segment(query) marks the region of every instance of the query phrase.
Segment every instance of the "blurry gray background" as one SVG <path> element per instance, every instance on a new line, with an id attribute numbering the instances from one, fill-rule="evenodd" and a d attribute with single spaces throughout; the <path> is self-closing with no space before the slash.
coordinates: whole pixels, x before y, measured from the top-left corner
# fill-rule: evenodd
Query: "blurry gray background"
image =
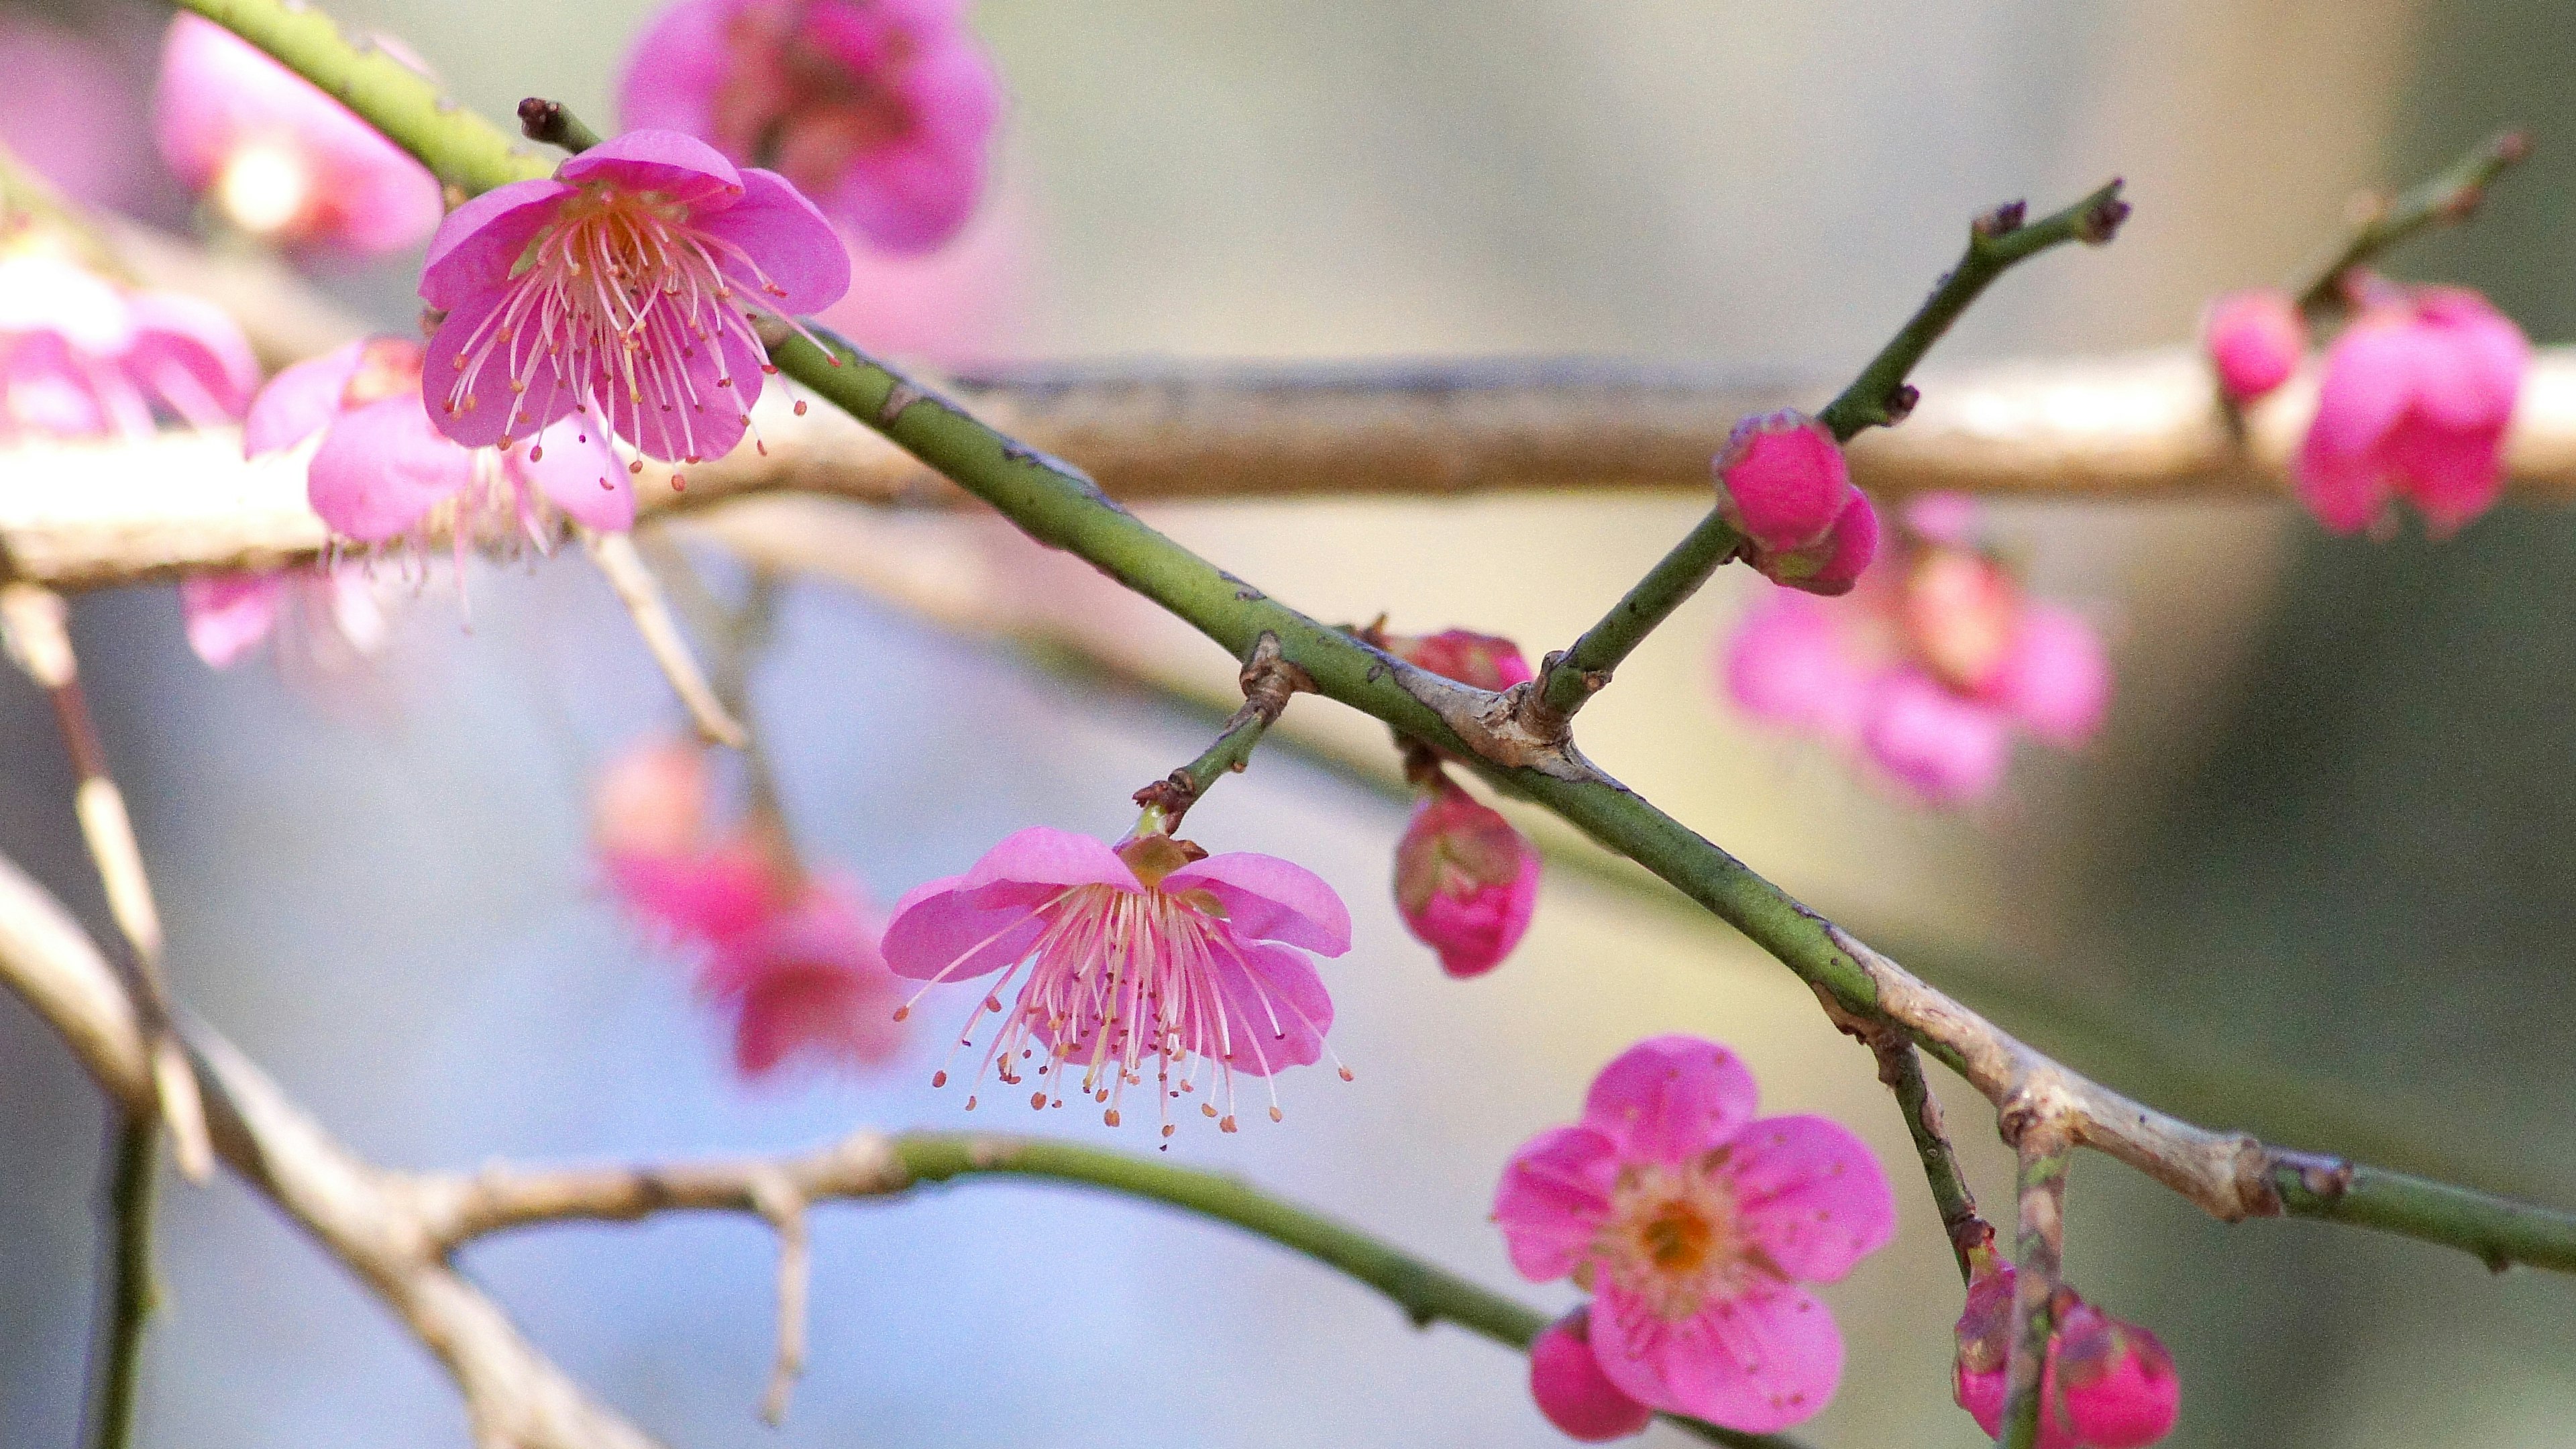
<path id="1" fill-rule="evenodd" d="M 2472 231 L 2407 251 L 2394 270 L 2485 286 L 2542 341 L 2575 331 L 2576 13 L 2547 3 L 2021 3 L 984 0 L 976 12 L 1013 92 L 998 197 L 969 248 L 1026 267 L 977 290 L 1011 302 L 967 350 L 1050 357 L 1574 352 L 1841 371 L 1867 354 L 1948 261 L 1970 213 L 2016 194 L 2044 205 L 2123 173 L 2139 212 L 2114 249 L 2053 257 L 2008 280 L 1943 347 L 1946 361 L 2175 340 L 2213 290 L 2282 276 L 2326 247 L 2353 187 L 2420 174 L 2502 123 L 2532 126 L 2541 149 Z M 2328 541 L 2283 506 L 2017 507 L 2000 523 L 2036 551 L 2038 583 L 2110 623 L 2122 675 L 2110 737 L 2078 759 L 2024 757 L 2009 799 L 1962 819 L 1927 819 L 1850 782 L 1821 753 L 1745 731 L 1710 698 L 1705 655 L 1742 596 L 1731 578 L 1688 607 L 1586 718 L 1594 756 L 1786 885 L 2065 1040 L 2075 1064 L 2173 1104 L 2175 1065 L 2265 1063 L 2192 1110 L 2299 1137 L 2310 1097 L 2478 1176 L 2576 1200 L 2570 887 L 2576 520 L 2509 508 L 2442 547 Z M 881 1079 L 738 1086 L 678 964 L 645 950 L 596 891 L 582 847 L 585 772 L 672 709 L 604 586 L 570 562 L 474 576 L 474 631 L 427 599 L 372 682 L 208 673 L 185 651 L 168 589 L 85 597 L 76 621 L 95 698 L 163 896 L 178 989 L 360 1152 L 397 1166 L 786 1148 L 866 1123 L 964 1126 L 957 1093 L 930 1092 L 931 1040 Z M 748 1219 L 546 1230 L 479 1246 L 469 1266 L 578 1377 L 675 1445 L 1551 1445 L 1510 1355 L 1448 1329 L 1419 1335 L 1367 1292 L 1223 1229 L 1063 1190 L 974 1184 L 818 1217 L 813 1365 L 783 1431 L 752 1416 L 771 1348 L 771 1241 Z M 1525 1297 L 1484 1217 L 1495 1170 L 1522 1137 L 1573 1114 L 1591 1071 L 1637 1035 L 1686 1028 L 1730 1042 L 1760 1073 L 1769 1109 L 1830 1112 L 1881 1146 L 1907 1220 L 1900 1240 L 1828 1294 L 1853 1345 L 1843 1394 L 1807 1432 L 1819 1446 L 1980 1443 L 1946 1391 L 1956 1282 L 1885 1094 L 1792 978 L 1719 929 L 1560 876 L 1519 956 L 1481 982 L 1449 983 L 1395 921 L 1384 885 L 1398 808 L 1284 756 L 1267 755 L 1192 817 L 1199 839 L 1308 861 L 1353 902 L 1359 946 L 1327 970 L 1356 1084 L 1292 1074 L 1286 1126 L 1179 1137 L 1175 1157 L 1240 1171 Z M 2088 1158 L 2075 1177 L 2070 1266 L 2091 1297 L 2162 1332 L 2186 1375 L 2180 1446 L 2560 1446 L 2576 1441 L 2576 1286 L 2424 1246 L 2289 1223 L 2222 1228 L 2111 1163 Z M 1114 833 L 1128 792 L 1204 742 L 1196 725 L 1035 675 L 835 585 L 799 585 L 759 687 L 799 829 L 889 900 L 1027 822 Z M 230 1183 L 169 1191 L 140 1437 L 149 1445 L 456 1445 L 463 1416 L 435 1366 L 335 1266 Z M 1696 515 L 1690 500 L 1179 509 L 1157 521 L 1313 613 L 1566 639 Z M 43 1027 L 0 998 L 0 1445 L 71 1443 L 90 1306 L 99 1102 Z M 489 115 L 544 92 L 596 118 L 640 4 L 340 3 L 351 25 L 399 33 Z M 42 701 L 0 681 L 0 847 L 99 919 Z M 1975 1102 L 1951 1099 L 1983 1188 L 2000 1202 L 2004 1161 Z M 400 267 L 334 282 L 394 326 L 410 313 Z M 58 5 L 52 15 L 132 35 L 147 56 L 157 15 Z M 1141 1145 L 1062 1116 L 1049 1129 Z"/>

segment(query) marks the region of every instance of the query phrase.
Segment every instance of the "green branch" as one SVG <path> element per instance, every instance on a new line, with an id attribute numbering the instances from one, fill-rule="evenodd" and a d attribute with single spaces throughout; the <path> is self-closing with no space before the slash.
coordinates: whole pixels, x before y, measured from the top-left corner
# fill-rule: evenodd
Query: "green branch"
<path id="1" fill-rule="evenodd" d="M 790 339 L 771 354 L 787 376 L 856 417 L 998 510 L 1034 539 L 1079 555 L 1116 581 L 1183 619 L 1241 660 L 1265 633 L 1275 634 L 1284 659 L 1304 669 L 1319 692 L 1466 758 L 1476 755 L 1431 701 L 1455 705 L 1472 690 L 1433 678 L 1287 606 L 1200 558 L 1117 505 L 1081 474 L 987 427 L 952 404 L 849 347 Z M 1638 862 L 1762 947 L 1846 1014 L 1887 1025 L 1872 977 L 1833 940 L 1827 920 L 1619 783 L 1558 758 L 1542 766 L 1476 765 L 1496 785 L 1548 808 L 1611 850 Z M 545 172 L 544 162 L 510 152 L 507 136 L 477 116 L 442 106 L 426 80 L 343 42 L 318 14 L 286 11 L 278 0 L 186 0 L 190 8 L 226 23 L 346 101 L 363 117 L 469 191 Z M 2282 1193 L 2282 1209 L 2294 1215 L 2352 1222 L 2535 1265 L 2576 1272 L 2576 1215 L 2523 1206 L 2402 1174 L 2355 1168 L 2348 1181 Z M 1953 277 L 1845 397 L 1865 398 L 1918 356 L 2002 265 L 2047 245 L 2053 226 L 2088 241 L 2108 234 L 2124 209 L 2110 187 L 2047 222 L 2009 230 L 1993 217 L 1984 244 L 1971 246 L 1970 280 Z M 1953 1046 L 1916 1031 L 1917 1044 L 1957 1071 L 1966 1065 Z M 1858 429 L 1872 419 L 1847 416 L 1834 426 Z"/>
<path id="2" fill-rule="evenodd" d="M 2070 240 L 2099 245 L 2112 238 L 2130 208 L 2119 197 L 2122 183 L 2115 180 L 2075 204 L 2034 223 L 2025 223 L 2023 203 L 2015 202 L 1986 213 L 1971 223 L 1968 245 L 1959 262 L 1908 321 L 1817 418 L 1843 444 L 1870 426 L 1894 425 L 1913 408 L 1916 393 L 1906 380 L 1928 351 L 1991 283 L 2019 262 Z M 1569 718 L 1606 684 L 1619 664 L 1737 551 L 1741 535 L 1714 509 L 1568 650 L 1547 662 L 1537 689 L 1540 700 L 1559 718 Z"/>
<path id="3" fill-rule="evenodd" d="M 157 1301 L 151 1253 L 154 1189 L 160 1139 L 160 1120 L 156 1114 L 119 1108 L 113 1138 L 106 1193 L 111 1240 L 103 1256 L 98 1331 L 84 1444 L 90 1449 L 122 1449 L 131 1442 L 140 1378 L 142 1340 Z"/>
<path id="4" fill-rule="evenodd" d="M 2467 221 L 2482 202 L 2487 188 L 2505 171 L 2529 155 L 2529 140 L 2520 132 L 2507 132 L 2491 138 L 2466 154 L 2442 172 L 2377 208 L 2356 228 L 2341 250 L 2295 293 L 2298 308 L 2313 319 L 2337 311 L 2346 305 L 2342 287 L 2345 277 L 2405 240 L 2426 231 Z"/>

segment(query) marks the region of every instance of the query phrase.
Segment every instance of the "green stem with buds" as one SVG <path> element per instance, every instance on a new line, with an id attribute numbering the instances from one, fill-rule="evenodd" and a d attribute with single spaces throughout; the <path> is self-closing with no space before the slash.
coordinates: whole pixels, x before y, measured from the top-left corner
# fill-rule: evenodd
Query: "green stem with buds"
<path id="1" fill-rule="evenodd" d="M 2355 229 L 2340 251 L 2295 292 L 2297 308 L 2313 319 L 2330 315 L 2347 305 L 2343 287 L 2346 276 L 2400 243 L 2426 231 L 2460 223 L 2473 215 L 2493 181 L 2529 154 L 2529 140 L 2520 132 L 2505 132 L 2487 140 L 2440 173 L 2376 209 Z"/>

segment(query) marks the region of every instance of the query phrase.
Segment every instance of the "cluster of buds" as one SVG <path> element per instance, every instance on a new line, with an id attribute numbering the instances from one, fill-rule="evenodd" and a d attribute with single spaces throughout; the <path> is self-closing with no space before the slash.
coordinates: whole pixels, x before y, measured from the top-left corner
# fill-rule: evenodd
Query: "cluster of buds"
<path id="1" fill-rule="evenodd" d="M 2060 1286 L 2051 1303 L 2053 1328 L 2042 1371 L 2038 1449 L 2141 1449 L 2160 1440 L 2172 1429 L 2178 1415 L 2180 1383 L 2172 1358 L 2154 1333 L 2094 1308 L 2070 1288 Z M 2012 1329 L 2015 1271 L 2008 1264 L 1985 1263 L 1969 1287 L 1963 1313 L 1957 1323 L 1956 1400 L 1989 1436 L 2000 1433 L 2008 1393 L 2007 1366 Z"/>
<path id="2" fill-rule="evenodd" d="M 1714 465 L 1718 480 L 1720 513 L 1744 539 L 1738 552 L 1750 566 L 1776 583 L 1829 597 L 1851 591 L 1877 551 L 1879 532 L 1877 516 L 1867 497 L 1851 481 L 1841 447 L 1823 425 L 1799 412 L 1786 410 L 1739 421 Z"/>
<path id="3" fill-rule="evenodd" d="M 1408 749 L 1406 774 L 1421 795 L 1395 852 L 1395 897 L 1409 932 L 1437 953 L 1443 970 L 1452 977 L 1471 978 L 1493 969 L 1518 944 L 1533 916 L 1541 875 L 1538 851 L 1498 812 L 1477 800 L 1450 777 L 1438 752 L 1418 744 Z M 1424 636 L 1387 636 L 1372 630 L 1373 642 L 1416 666 L 1483 690 L 1498 691 L 1532 680 L 1533 673 L 1519 647 L 1510 639 L 1459 629 Z"/>

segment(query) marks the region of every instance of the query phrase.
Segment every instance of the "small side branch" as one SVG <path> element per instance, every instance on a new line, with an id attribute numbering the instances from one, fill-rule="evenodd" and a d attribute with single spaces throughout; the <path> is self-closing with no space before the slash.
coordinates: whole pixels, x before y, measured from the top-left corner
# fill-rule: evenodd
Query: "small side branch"
<path id="1" fill-rule="evenodd" d="M 1314 681 L 1304 670 L 1284 659 L 1276 634 L 1262 634 L 1239 675 L 1245 702 L 1227 721 L 1213 743 L 1196 760 L 1134 793 L 1136 804 L 1161 813 L 1166 832 L 1176 827 L 1187 812 L 1222 776 L 1242 771 L 1265 732 L 1276 723 L 1294 693 L 1314 690 Z"/>
<path id="2" fill-rule="evenodd" d="M 656 578 L 640 557 L 631 538 L 623 532 L 587 534 L 589 552 L 626 608 L 653 657 L 705 740 L 739 749 L 746 745 L 746 733 L 712 688 L 680 632 Z"/>
<path id="3" fill-rule="evenodd" d="M 577 154 L 599 144 L 601 137 L 560 102 L 537 97 L 527 97 L 519 103 L 516 110 L 523 132 L 529 139 Z"/>
<path id="4" fill-rule="evenodd" d="M 784 1172 L 756 1171 L 748 1178 L 751 1206 L 769 1223 L 778 1240 L 776 1359 L 761 1405 L 761 1418 L 773 1428 L 784 1422 L 794 1384 L 804 1371 L 807 1353 L 811 1260 L 806 1197 Z"/>
<path id="5" fill-rule="evenodd" d="M 2055 1326 L 2055 1298 L 2062 1276 L 2064 1190 L 2072 1143 L 2058 1122 L 2043 1118 L 2022 1123 L 2018 1141 L 2016 1267 L 2005 1406 L 1997 1449 L 2034 1449 L 2038 1443 L 2047 1346 Z"/>
<path id="6" fill-rule="evenodd" d="M 1866 1038 L 1877 1059 L 1879 1078 L 1896 1097 L 1964 1282 L 1971 1281 L 1978 1257 L 1992 1255 L 1995 1232 L 1981 1215 L 1946 1133 L 1940 1106 L 1932 1094 L 1916 1048 L 1910 1039 L 1891 1031 L 1873 1031 Z"/>
<path id="7" fill-rule="evenodd" d="M 2390 201 L 2376 200 L 2334 257 L 2319 268 L 2295 296 L 2299 309 L 2313 318 L 2331 313 L 2346 305 L 2343 287 L 2346 277 L 2400 243 L 2426 231 L 2459 224 L 2473 216 L 2493 181 L 2528 156 L 2531 144 L 2522 132 L 2512 130 L 2488 139 L 2435 176 Z"/>
<path id="8" fill-rule="evenodd" d="M 152 1218 L 159 1149 L 159 1122 L 151 1114 L 113 1105 L 114 1126 L 106 1198 L 106 1215 L 111 1227 L 100 1291 L 98 1342 L 92 1358 L 92 1381 L 83 1440 L 88 1449 L 122 1449 L 130 1443 L 139 1393 L 142 1336 L 159 1300 L 152 1261 Z"/>

